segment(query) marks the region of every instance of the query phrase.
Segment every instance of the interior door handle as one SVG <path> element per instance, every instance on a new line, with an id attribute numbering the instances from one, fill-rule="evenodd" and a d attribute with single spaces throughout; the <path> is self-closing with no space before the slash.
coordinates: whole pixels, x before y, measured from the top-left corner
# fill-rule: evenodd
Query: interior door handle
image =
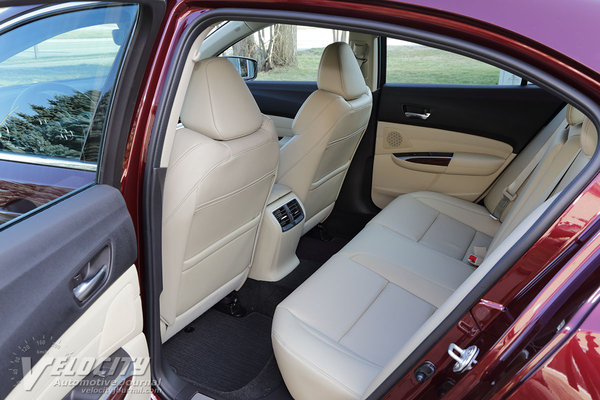
<path id="1" fill-rule="evenodd" d="M 85 301 L 88 298 L 99 288 L 104 281 L 108 271 L 108 267 L 105 263 L 94 275 L 73 288 L 73 294 L 76 299 L 81 302 Z"/>
<path id="2" fill-rule="evenodd" d="M 431 114 L 430 112 L 426 112 L 422 113 L 406 111 L 404 113 L 407 118 L 418 119 L 424 120 L 428 119 Z"/>

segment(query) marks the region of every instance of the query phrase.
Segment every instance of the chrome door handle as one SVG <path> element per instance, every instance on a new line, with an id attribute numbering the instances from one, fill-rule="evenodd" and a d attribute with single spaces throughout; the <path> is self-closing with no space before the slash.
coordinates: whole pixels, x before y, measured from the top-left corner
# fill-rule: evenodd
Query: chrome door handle
<path id="1" fill-rule="evenodd" d="M 428 119 L 431 114 L 430 112 L 421 113 L 405 111 L 404 113 L 407 118 L 418 119 L 424 120 Z"/>
<path id="2" fill-rule="evenodd" d="M 95 275 L 76 286 L 73 290 L 73 294 L 76 299 L 81 302 L 85 301 L 102 284 L 107 274 L 108 268 L 105 263 L 96 273 Z"/>

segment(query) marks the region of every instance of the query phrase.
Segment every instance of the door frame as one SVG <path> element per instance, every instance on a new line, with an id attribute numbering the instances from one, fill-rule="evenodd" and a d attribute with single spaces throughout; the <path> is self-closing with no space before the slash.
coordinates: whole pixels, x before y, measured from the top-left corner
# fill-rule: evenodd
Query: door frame
<path id="1" fill-rule="evenodd" d="M 434 13 L 429 9 L 413 6 L 398 6 L 396 12 L 364 3 L 360 12 L 363 19 L 330 15 L 331 9 L 342 8 L 347 3 L 327 2 L 311 5 L 287 4 L 287 11 L 270 10 L 273 5 L 266 0 L 256 0 L 245 3 L 246 9 L 219 9 L 205 10 L 201 3 L 190 9 L 176 6 L 171 11 L 165 26 L 176 33 L 170 43 L 162 43 L 158 51 L 169 56 L 161 59 L 150 78 L 162 83 L 161 90 L 148 86 L 144 92 L 144 99 L 138 106 L 138 115 L 148 112 L 155 119 L 152 127 L 140 122 L 134 133 L 140 137 L 132 144 L 133 150 L 142 154 L 147 151 L 146 168 L 138 170 L 139 174 L 126 177 L 124 186 L 137 187 L 143 178 L 143 197 L 138 204 L 140 223 L 148 228 L 143 230 L 145 281 L 146 321 L 150 343 L 153 373 L 162 383 L 159 393 L 167 399 L 180 394 L 181 386 L 169 382 L 173 375 L 161 357 L 160 322 L 158 303 L 161 284 L 161 255 L 160 220 L 162 204 L 162 186 L 166 172 L 159 167 L 162 147 L 162 134 L 166 129 L 173 98 L 181 74 L 181 56 L 200 32 L 214 22 L 231 19 L 245 19 L 253 21 L 276 21 L 280 23 L 303 23 L 323 27 L 343 26 L 373 34 L 379 33 L 451 51 L 483 61 L 524 77 L 583 110 L 598 124 L 600 113 L 600 97 L 589 90 L 586 79 L 578 79 L 570 69 L 563 69 L 553 52 L 546 52 L 544 58 L 540 58 L 538 45 L 525 37 L 516 41 L 513 37 L 491 25 L 441 12 Z M 369 398 L 382 397 L 403 377 L 410 373 L 416 361 L 428 353 L 435 343 L 443 340 L 444 336 L 496 282 L 499 277 L 506 273 L 558 218 L 587 184 L 592 181 L 600 167 L 600 152 L 596 152 L 586 169 L 564 190 L 551 207 L 524 236 L 522 240 L 505 254 L 489 276 L 454 310 L 429 339 L 421 343 L 413 352 Z M 589 72 L 582 66 L 575 63 L 575 70 Z M 459 38 L 463 34 L 474 42 L 468 42 Z M 549 62 L 545 66 L 539 60 Z M 348 3 L 349 8 L 357 5 Z"/>

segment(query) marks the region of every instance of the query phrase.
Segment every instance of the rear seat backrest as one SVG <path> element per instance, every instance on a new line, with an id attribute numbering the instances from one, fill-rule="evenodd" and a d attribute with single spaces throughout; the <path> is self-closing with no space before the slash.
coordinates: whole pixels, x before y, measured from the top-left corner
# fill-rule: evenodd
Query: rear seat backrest
<path id="1" fill-rule="evenodd" d="M 506 169 L 496 181 L 484 198 L 483 202 L 486 208 L 491 212 L 495 210 L 502 198 L 504 189 L 513 182 L 521 172 L 547 142 L 553 140 L 562 135 L 565 141 L 567 136 L 563 129 L 567 129 L 570 131 L 574 129 L 579 129 L 585 117 L 582 113 L 569 104 L 554 117 L 513 161 Z M 513 203 L 509 203 L 500 217 L 500 221 L 503 221 Z M 517 193 L 523 190 L 527 182 L 526 180 Z M 565 124 L 565 119 L 567 123 L 567 127 L 563 128 Z M 560 143 L 556 141 L 555 145 Z"/>
<path id="2" fill-rule="evenodd" d="M 593 123 L 586 117 L 584 122 L 582 125 L 580 134 L 581 146 L 581 151 L 575 159 L 571 166 L 555 190 L 552 194 L 553 195 L 562 191 L 583 169 L 588 163 L 596 150 L 598 137 L 596 129 Z"/>
<path id="3" fill-rule="evenodd" d="M 583 117 L 584 121 L 582 125 L 570 125 L 568 135 L 564 143 L 560 145 L 561 137 L 554 138 L 557 143 L 552 145 L 523 188 L 522 192 L 516 200 L 490 245 L 490 251 L 497 246 L 529 215 L 541 204 L 554 194 L 559 193 L 586 165 L 595 151 L 597 143 L 597 134 L 596 129 L 589 119 Z"/>

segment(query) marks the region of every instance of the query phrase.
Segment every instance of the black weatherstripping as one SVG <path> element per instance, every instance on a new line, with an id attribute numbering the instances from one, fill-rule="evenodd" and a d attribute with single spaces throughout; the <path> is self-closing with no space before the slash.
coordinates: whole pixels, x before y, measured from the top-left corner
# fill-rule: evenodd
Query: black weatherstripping
<path id="1" fill-rule="evenodd" d="M 519 153 L 540 130 L 546 124 L 553 118 L 564 105 L 563 101 L 536 86 L 482 86 L 385 84 L 381 91 L 381 98 L 378 114 L 379 121 L 421 126 L 461 132 L 498 140 L 511 145 L 514 153 Z M 403 110 L 404 106 L 426 108 L 432 114 L 425 120 L 406 117 Z"/>
<path id="2" fill-rule="evenodd" d="M 11 362 L 13 353 L 19 353 L 19 347 L 27 340 L 46 338 L 58 339 L 89 307 L 107 287 L 126 271 L 135 262 L 137 255 L 136 236 L 126 205 L 119 191 L 107 185 L 96 185 L 76 194 L 31 217 L 0 232 L 0 318 L 3 328 L 0 332 L 0 398 L 6 397 L 13 387 L 11 369 L 15 367 Z M 74 298 L 72 290 L 72 279 L 83 265 L 107 245 L 111 248 L 110 272 L 102 288 L 81 306 Z M 41 354 L 32 353 L 32 366 L 41 358 Z"/>
<path id="3" fill-rule="evenodd" d="M 256 101 L 260 109 L 264 114 L 290 118 L 294 118 L 304 102 L 313 92 L 317 90 L 317 83 L 313 81 L 292 82 L 290 81 L 248 81 L 246 82 Z"/>

